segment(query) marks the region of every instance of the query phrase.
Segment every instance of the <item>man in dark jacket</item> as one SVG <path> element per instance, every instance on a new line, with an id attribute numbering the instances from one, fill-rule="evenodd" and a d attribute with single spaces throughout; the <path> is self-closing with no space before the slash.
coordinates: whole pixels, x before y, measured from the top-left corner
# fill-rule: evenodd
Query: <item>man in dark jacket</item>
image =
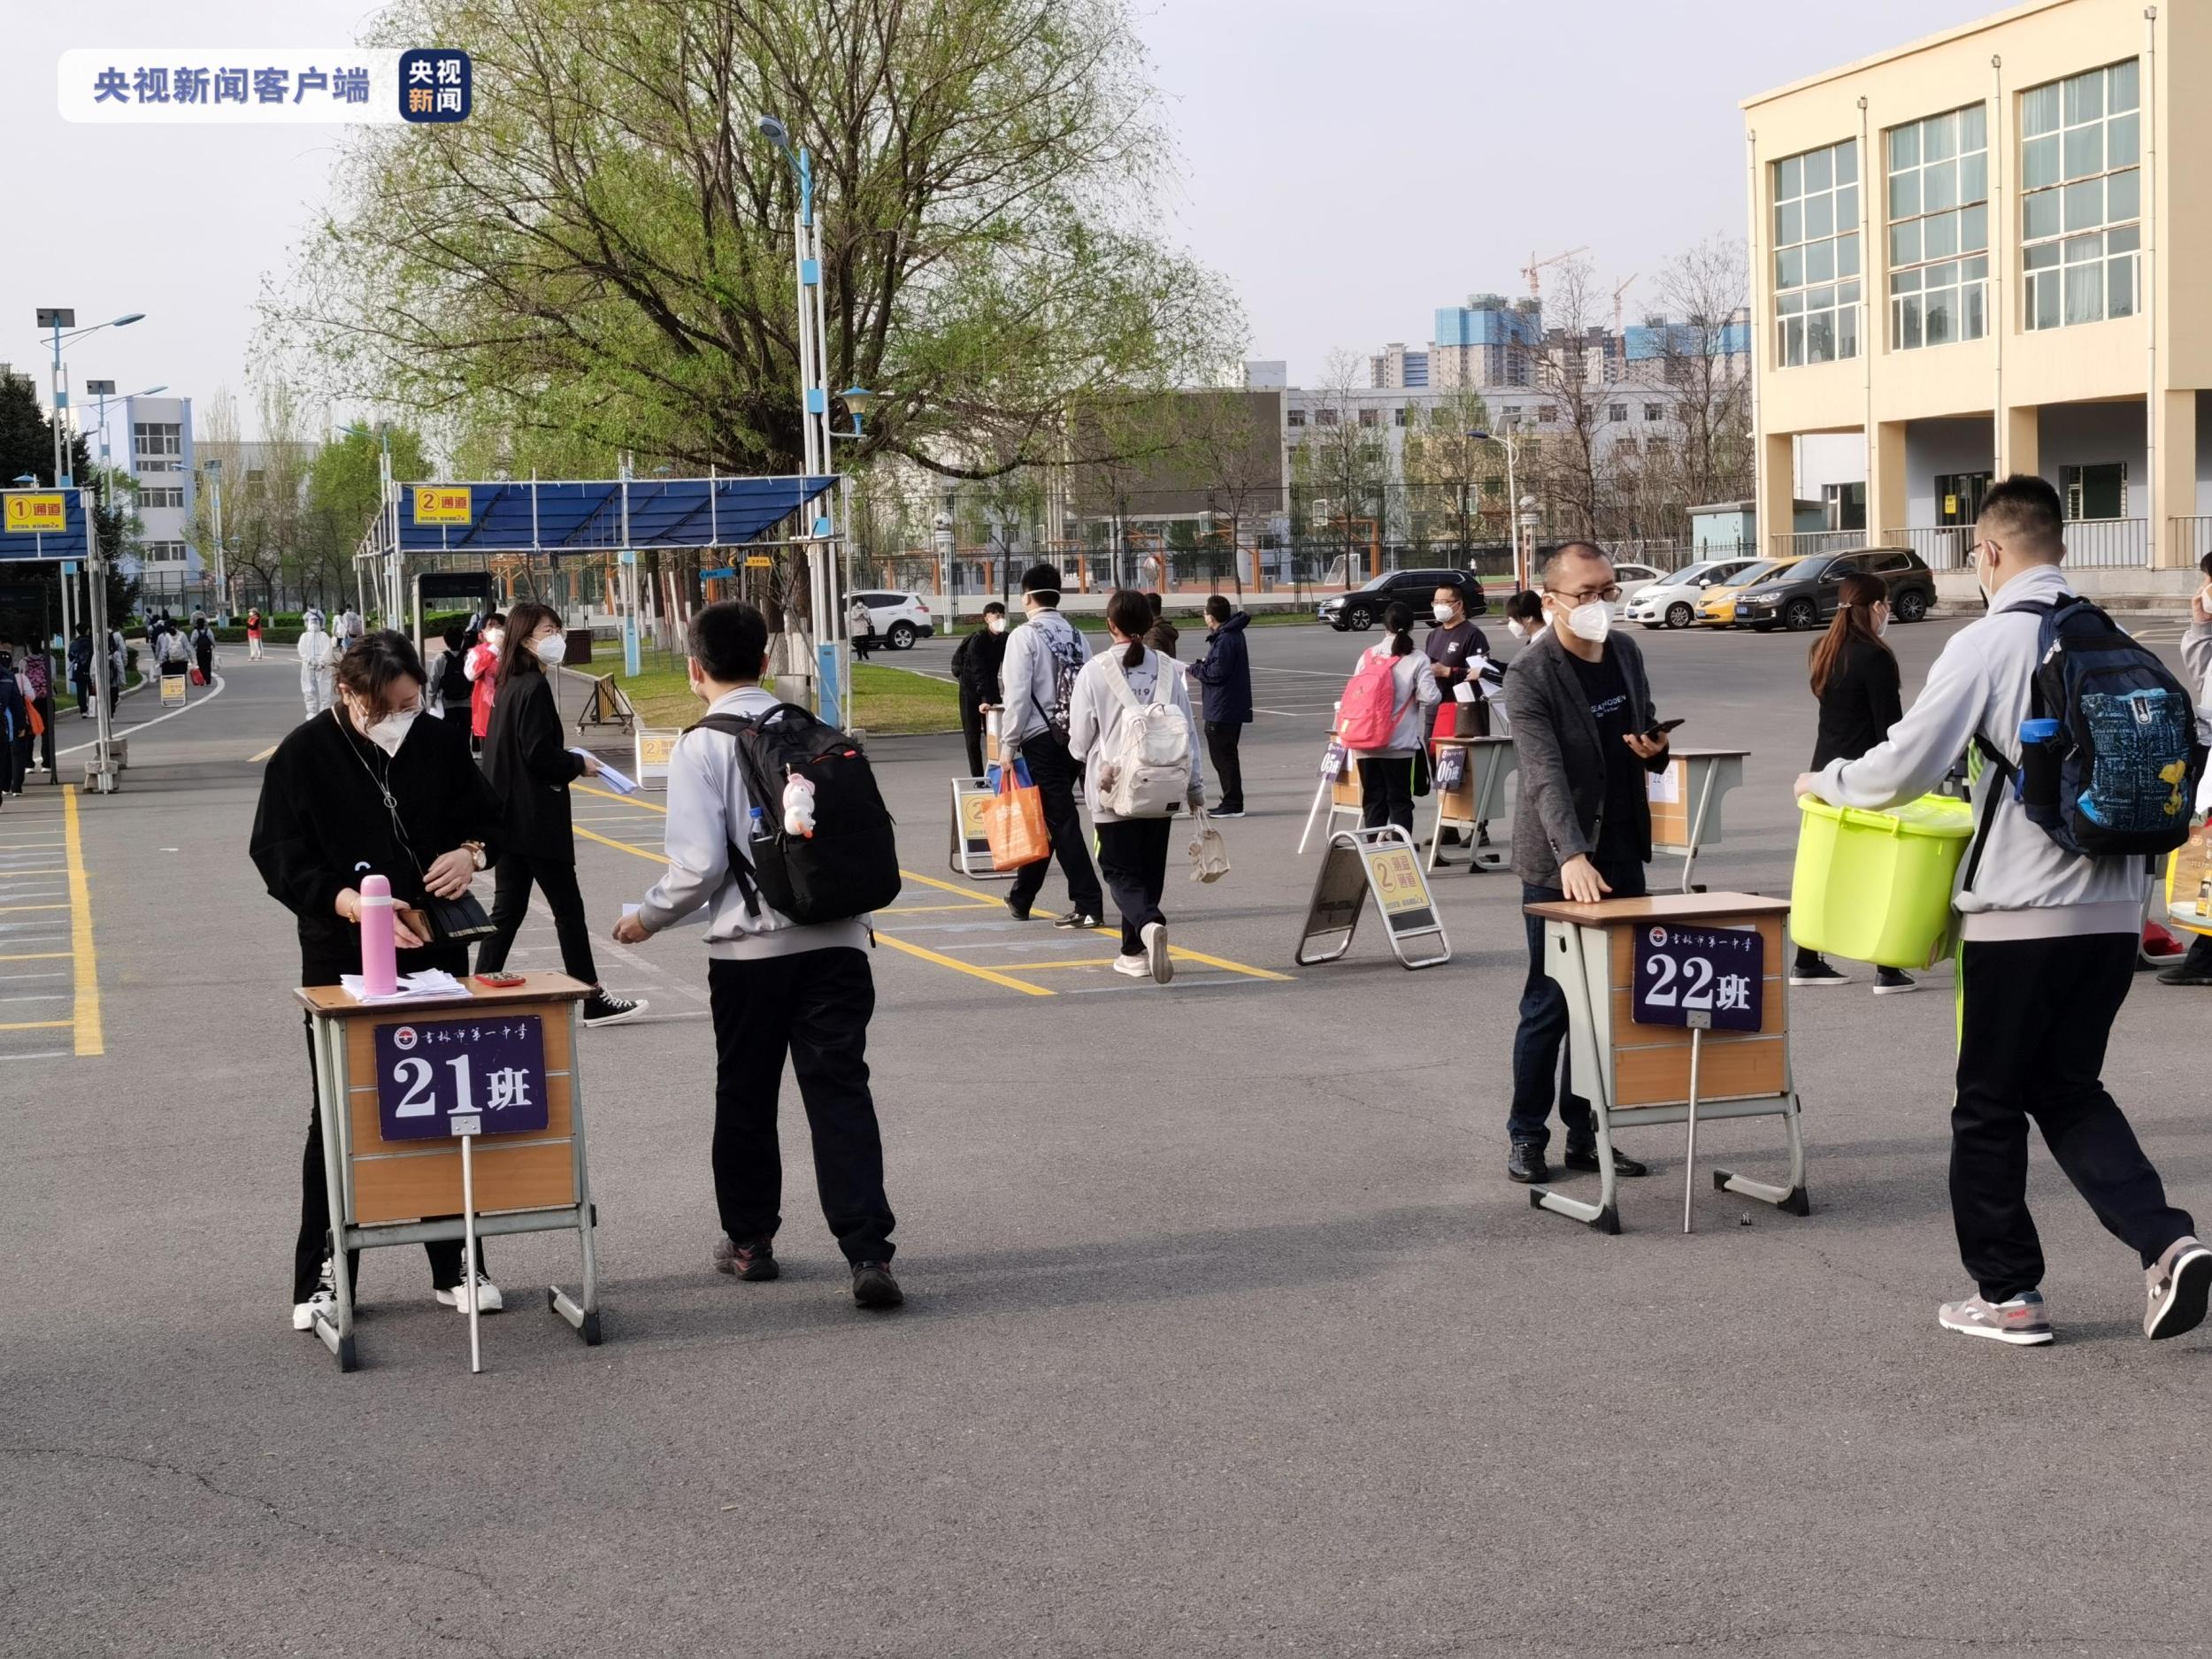
<path id="1" fill-rule="evenodd" d="M 1511 854 L 1525 903 L 1642 896 L 1651 846 L 1651 823 L 1646 776 L 1670 764 L 1668 738 L 1658 729 L 1641 653 L 1632 638 L 1609 632 L 1611 608 L 1620 595 L 1609 557 L 1594 544 L 1577 541 L 1562 546 L 1547 563 L 1540 584 L 1548 626 L 1513 658 L 1504 686 L 1520 777 Z M 1509 1179 L 1531 1183 L 1548 1179 L 1548 1121 L 1555 1099 L 1566 1133 L 1565 1168 L 1594 1171 L 1598 1166 L 1593 1112 L 1560 1065 L 1570 1016 L 1564 991 L 1546 973 L 1543 922 L 1525 918 L 1529 964 L 1513 1053 L 1514 1090 L 1509 1118 Z M 1646 1166 L 1614 1150 L 1615 1168 L 1621 1176 L 1647 1174 Z"/>
<path id="2" fill-rule="evenodd" d="M 1152 619 L 1145 641 L 1148 646 L 1171 659 L 1176 659 L 1179 651 L 1179 630 L 1164 617 L 1164 597 L 1158 591 L 1148 591 L 1146 595 Z"/>
<path id="3" fill-rule="evenodd" d="M 1229 599 L 1218 594 L 1210 596 L 1204 607 L 1208 627 L 1207 646 L 1188 671 L 1203 688 L 1202 716 L 1210 764 L 1222 784 L 1222 801 L 1213 816 L 1239 818 L 1246 814 L 1239 750 L 1242 726 L 1252 720 L 1254 713 L 1248 648 L 1243 634 L 1249 621 L 1248 613 L 1233 610 Z"/>
<path id="4" fill-rule="evenodd" d="M 971 779 L 985 776 L 987 757 L 983 751 L 986 711 L 997 705 L 1001 669 L 1006 650 L 1007 608 L 1002 603 L 994 600 L 985 606 L 980 625 L 963 639 L 953 655 L 951 666 L 959 688 L 961 724 Z"/>

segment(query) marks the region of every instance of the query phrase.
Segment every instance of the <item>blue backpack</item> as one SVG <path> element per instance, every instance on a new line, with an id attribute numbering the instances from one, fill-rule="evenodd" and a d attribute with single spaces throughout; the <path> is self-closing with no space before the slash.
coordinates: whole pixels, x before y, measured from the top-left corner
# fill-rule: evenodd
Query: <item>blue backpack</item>
<path id="1" fill-rule="evenodd" d="M 2101 609 L 2078 595 L 2020 607 L 2042 617 L 2028 717 L 2045 735 L 2022 738 L 2022 760 L 2016 767 L 1978 733 L 1976 743 L 2031 819 L 2062 849 L 2084 856 L 2156 856 L 2185 842 L 2201 757 L 2195 746 L 2194 709 L 2189 694 L 2153 652 L 2122 631 Z M 1992 815 L 1985 816 L 1970 862 L 1966 881 L 1970 885 Z"/>

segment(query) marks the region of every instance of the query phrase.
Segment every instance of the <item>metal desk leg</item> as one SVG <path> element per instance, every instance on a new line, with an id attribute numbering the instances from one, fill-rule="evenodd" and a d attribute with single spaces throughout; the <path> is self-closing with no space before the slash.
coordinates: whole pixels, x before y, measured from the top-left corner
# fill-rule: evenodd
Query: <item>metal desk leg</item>
<path id="1" fill-rule="evenodd" d="M 348 1126 L 344 1121 L 343 1029 L 337 1020 L 319 1019 L 315 1022 L 317 1063 L 316 1089 L 325 1165 L 330 1227 L 328 1237 L 336 1316 L 334 1323 L 319 1310 L 314 1320 L 314 1333 L 336 1359 L 342 1373 L 357 1370 L 357 1359 L 353 1330 L 352 1286 L 344 1244 L 347 1227 L 343 1169 Z"/>
<path id="2" fill-rule="evenodd" d="M 1567 1197 L 1541 1184 L 1530 1187 L 1531 1207 L 1552 1210 L 1582 1222 L 1601 1233 L 1618 1234 L 1617 1181 L 1609 1124 L 1609 1101 L 1602 1068 L 1595 1078 L 1577 1079 L 1572 1064 L 1572 1035 L 1578 1014 L 1586 1024 L 1593 1019 L 1582 929 L 1576 926 L 1566 933 L 1567 955 L 1571 969 L 1568 1078 L 1571 1085 L 1579 1080 L 1593 1111 L 1601 1187 L 1599 1202 L 1595 1204 Z"/>
<path id="3" fill-rule="evenodd" d="M 1788 1186 L 1778 1187 L 1717 1168 L 1712 1174 L 1715 1190 L 1731 1191 L 1767 1203 L 1786 1213 L 1803 1217 L 1811 1213 L 1806 1186 L 1806 1164 L 1799 1099 L 1793 1089 L 1789 1095 L 1787 1110 L 1783 1113 L 1789 1155 Z"/>
<path id="4" fill-rule="evenodd" d="M 572 1164 L 577 1194 L 576 1220 L 581 1258 L 581 1304 L 557 1286 L 548 1287 L 549 1308 L 579 1332 L 587 1346 L 599 1346 L 603 1337 L 596 1302 L 595 1210 L 589 1191 L 580 1076 L 580 1027 L 575 1004 L 570 1006 L 570 1071 Z"/>
<path id="5" fill-rule="evenodd" d="M 1680 891 L 1685 894 L 1693 893 L 1692 876 L 1717 780 L 1718 767 L 1709 763 L 1703 785 L 1700 791 L 1697 809 L 1690 827 Z"/>

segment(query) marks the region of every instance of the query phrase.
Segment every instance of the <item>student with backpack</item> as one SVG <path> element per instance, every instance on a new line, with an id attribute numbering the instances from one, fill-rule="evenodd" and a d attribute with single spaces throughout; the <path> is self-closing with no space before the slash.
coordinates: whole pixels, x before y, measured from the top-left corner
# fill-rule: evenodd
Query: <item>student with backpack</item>
<path id="1" fill-rule="evenodd" d="M 1357 764 L 1363 799 L 1363 825 L 1369 829 L 1394 824 L 1411 837 L 1414 817 L 1414 771 L 1441 693 L 1428 657 L 1416 649 L 1411 637 L 1412 612 L 1402 602 L 1393 602 L 1383 613 L 1384 640 L 1363 653 L 1344 693 L 1340 711 L 1339 738 Z"/>
<path id="2" fill-rule="evenodd" d="M 2186 833 L 2194 768 L 2193 700 L 2159 660 L 2070 590 L 2058 565 L 2065 552 L 2060 497 L 2043 478 L 2016 474 L 1984 496 L 1972 556 L 1989 611 L 1955 634 L 1936 660 L 1920 697 L 1877 748 L 1798 778 L 1797 794 L 1877 810 L 1927 793 L 1970 748 L 1983 760 L 1971 839 L 1954 899 L 1961 916 L 1959 1044 L 1949 1182 L 1955 1228 L 1974 1293 L 1938 1310 L 1944 1328 L 2015 1345 L 2046 1345 L 2054 1336 L 2040 1288 L 2045 1263 L 2025 1195 L 2030 1120 L 2105 1227 L 2137 1252 L 2147 1279 L 2146 1335 L 2171 1338 L 2200 1324 L 2212 1292 L 2212 1250 L 2197 1242 L 2189 1214 L 2168 1203 L 2160 1178 L 2100 1076 L 2114 1021 L 2133 979 L 2148 856 L 2178 845 Z"/>
<path id="3" fill-rule="evenodd" d="M 1122 918 L 1121 951 L 1113 965 L 1117 972 L 1166 984 L 1173 978 L 1161 901 L 1164 887 L 1171 818 L 1179 805 L 1196 812 L 1203 804 L 1203 778 L 1187 684 L 1172 658 L 1145 642 L 1156 619 L 1145 594 L 1121 588 L 1110 596 L 1106 621 L 1117 649 L 1090 658 L 1077 680 L 1071 702 L 1070 749 L 1085 768 L 1087 803 L 1097 833 L 1101 867 Z"/>
<path id="4" fill-rule="evenodd" d="M 198 675 L 197 684 L 212 685 L 216 640 L 207 618 L 203 613 L 195 617 L 190 643 Z"/>
<path id="5" fill-rule="evenodd" d="M 32 739 L 29 704 L 15 666 L 12 640 L 4 632 L 0 632 L 0 793 L 20 798 L 31 753 Z"/>
<path id="6" fill-rule="evenodd" d="M 2200 573 L 2207 579 L 2191 599 L 2191 621 L 2180 645 L 2183 664 L 2197 700 L 2197 741 L 2200 752 L 2212 744 L 2212 553 L 2200 561 Z M 2212 935 L 2192 932 L 2185 956 L 2157 972 L 2158 982 L 2168 985 L 2198 987 L 2212 985 Z M 2207 807 L 2208 787 L 2200 781 L 2196 806 L 2200 812 Z"/>
<path id="7" fill-rule="evenodd" d="M 888 816 L 857 744 L 761 687 L 769 644 L 767 621 L 754 606 L 728 600 L 701 608 L 689 625 L 687 680 L 708 712 L 674 747 L 667 776 L 666 872 L 613 931 L 617 941 L 635 945 L 705 906 L 709 987 L 717 1052 L 712 1167 L 723 1236 L 713 1251 L 716 1270 L 749 1283 L 776 1279 L 781 1177 L 776 1118 L 785 1055 L 789 1054 L 812 1136 L 816 1179 L 826 1217 L 850 1267 L 852 1295 L 861 1308 L 888 1310 L 904 1300 L 891 1267 L 895 1219 L 884 1191 L 881 1143 L 864 1052 L 875 996 L 862 916 L 896 895 L 899 872 Z"/>
<path id="8" fill-rule="evenodd" d="M 1000 744 L 1006 764 L 1021 758 L 1040 795 L 1050 845 L 1068 886 L 1071 908 L 1054 924 L 1066 929 L 1097 927 L 1101 922 L 1103 899 L 1099 879 L 1086 849 L 1081 821 L 1074 799 L 1080 769 L 1069 747 L 1071 697 L 1089 651 L 1082 637 L 1058 611 L 1062 576 L 1054 565 L 1040 563 L 1025 571 L 1022 584 L 1026 621 L 1009 635 L 1002 672 Z M 1016 920 L 1028 920 L 1052 858 L 1044 858 L 1019 868 L 1004 902 Z"/>
<path id="9" fill-rule="evenodd" d="M 468 709 L 472 696 L 472 687 L 465 669 L 468 646 L 465 630 L 457 624 L 445 629 L 442 637 L 444 648 L 434 673 L 433 712 L 442 718 Z"/>

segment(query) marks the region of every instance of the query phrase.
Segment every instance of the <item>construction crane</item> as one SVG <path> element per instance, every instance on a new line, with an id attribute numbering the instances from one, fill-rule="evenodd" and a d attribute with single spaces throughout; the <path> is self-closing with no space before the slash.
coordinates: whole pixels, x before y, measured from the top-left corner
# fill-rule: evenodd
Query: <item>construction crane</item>
<path id="1" fill-rule="evenodd" d="M 1532 299 L 1540 300 L 1540 273 L 1542 269 L 1563 262 L 1589 250 L 1586 245 L 1540 260 L 1532 250 L 1529 265 L 1524 268 L 1523 274 L 1526 277 Z"/>
<path id="2" fill-rule="evenodd" d="M 1632 273 L 1631 277 L 1620 283 L 1614 291 L 1613 303 L 1616 338 L 1624 340 L 1624 296 L 1633 284 L 1639 273 Z"/>

